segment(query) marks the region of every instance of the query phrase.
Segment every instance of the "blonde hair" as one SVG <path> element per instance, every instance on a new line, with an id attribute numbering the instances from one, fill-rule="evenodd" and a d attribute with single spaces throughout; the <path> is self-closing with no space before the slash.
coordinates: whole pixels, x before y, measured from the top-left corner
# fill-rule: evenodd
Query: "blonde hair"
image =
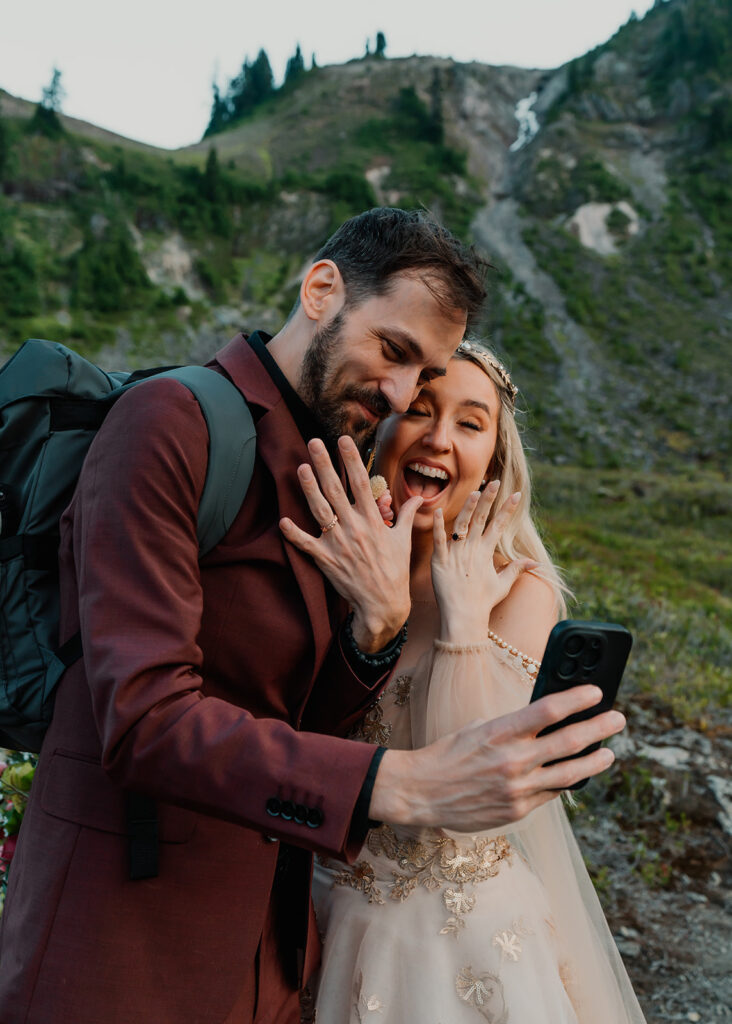
<path id="1" fill-rule="evenodd" d="M 500 478 L 500 485 L 491 514 L 500 508 L 512 493 L 521 491 L 519 505 L 503 532 L 496 549 L 499 556 L 508 561 L 529 557 L 540 564 L 532 573 L 544 580 L 554 592 L 559 618 L 565 617 L 567 598 L 573 596 L 546 549 L 531 515 L 531 476 L 515 417 L 515 401 L 516 391 L 507 372 L 495 355 L 481 342 L 471 339 L 458 349 L 453 358 L 469 361 L 480 368 L 489 378 L 496 388 L 500 401 L 496 446 L 486 474 L 487 480 Z"/>

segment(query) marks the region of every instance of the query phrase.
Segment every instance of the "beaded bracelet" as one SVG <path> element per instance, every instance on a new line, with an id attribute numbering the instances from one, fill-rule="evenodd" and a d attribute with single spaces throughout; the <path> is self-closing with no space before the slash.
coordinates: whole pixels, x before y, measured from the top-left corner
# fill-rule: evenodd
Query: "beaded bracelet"
<path id="1" fill-rule="evenodd" d="M 344 623 L 344 633 L 350 649 L 356 658 L 363 664 L 373 668 L 385 667 L 396 661 L 407 639 L 408 631 L 408 623 L 406 622 L 397 634 L 384 648 L 373 654 L 362 651 L 358 646 L 353 635 L 352 626 L 354 615 L 353 610 L 347 617 Z"/>

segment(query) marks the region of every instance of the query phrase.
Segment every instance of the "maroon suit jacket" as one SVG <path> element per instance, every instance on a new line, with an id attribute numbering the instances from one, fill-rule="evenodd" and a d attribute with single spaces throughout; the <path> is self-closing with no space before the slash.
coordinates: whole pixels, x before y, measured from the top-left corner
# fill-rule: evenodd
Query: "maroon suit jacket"
<path id="1" fill-rule="evenodd" d="M 133 388 L 113 409 L 90 449 L 73 502 L 63 518 L 61 550 L 62 640 L 81 628 L 85 656 L 63 678 L 12 867 L 0 938 L 0 1021 L 4 1024 L 233 1024 L 252 1021 L 259 986 L 257 1021 L 274 1021 L 289 946 L 308 946 L 301 972 L 307 978 L 320 952 L 306 885 L 283 884 L 275 923 L 272 908 L 284 843 L 348 860 L 357 855 L 348 836 L 353 812 L 374 748 L 323 733 L 341 733 L 377 695 L 354 676 L 343 656 L 336 633 L 343 607 L 310 561 L 283 542 L 277 523 L 283 513 L 304 524 L 312 520 L 297 483 L 296 466 L 308 458 L 305 444 L 279 391 L 255 354 L 239 335 L 216 358 L 247 399 L 257 422 L 257 461 L 248 497 L 226 538 L 198 564 L 196 517 L 206 469 L 207 430 L 195 398 L 175 380 L 150 381 Z M 159 800 L 160 864 L 156 879 L 129 881 L 125 790 L 133 788 Z M 285 800 L 301 809 L 291 820 L 271 815 Z M 310 869 L 310 852 L 293 852 Z"/>

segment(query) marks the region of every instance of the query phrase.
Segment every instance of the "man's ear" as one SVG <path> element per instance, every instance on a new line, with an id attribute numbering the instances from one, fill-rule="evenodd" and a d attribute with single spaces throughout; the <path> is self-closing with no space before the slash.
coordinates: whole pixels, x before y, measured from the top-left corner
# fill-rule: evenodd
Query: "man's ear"
<path id="1" fill-rule="evenodd" d="M 303 280 L 300 291 L 300 301 L 303 311 L 310 320 L 328 322 L 341 308 L 345 301 L 345 286 L 339 270 L 332 260 L 323 259 L 318 261 L 310 267 Z"/>

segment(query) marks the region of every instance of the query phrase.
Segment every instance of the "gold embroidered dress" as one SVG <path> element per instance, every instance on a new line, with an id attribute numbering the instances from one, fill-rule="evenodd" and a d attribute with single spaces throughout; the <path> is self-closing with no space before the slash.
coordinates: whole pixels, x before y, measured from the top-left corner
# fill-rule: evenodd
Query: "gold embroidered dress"
<path id="1" fill-rule="evenodd" d="M 314 992 L 317 1024 L 480 1024 L 645 1024 L 562 807 L 558 798 L 508 827 L 475 835 L 384 825 L 370 832 L 358 861 L 350 867 L 333 861 L 315 864 L 314 893 L 319 928 L 324 934 L 324 956 Z M 486 643 L 464 648 L 438 641 L 410 672 L 400 673 L 359 725 L 357 739 L 404 750 L 422 746 L 478 718 L 491 719 L 527 704 L 539 665 L 492 634 Z"/>

